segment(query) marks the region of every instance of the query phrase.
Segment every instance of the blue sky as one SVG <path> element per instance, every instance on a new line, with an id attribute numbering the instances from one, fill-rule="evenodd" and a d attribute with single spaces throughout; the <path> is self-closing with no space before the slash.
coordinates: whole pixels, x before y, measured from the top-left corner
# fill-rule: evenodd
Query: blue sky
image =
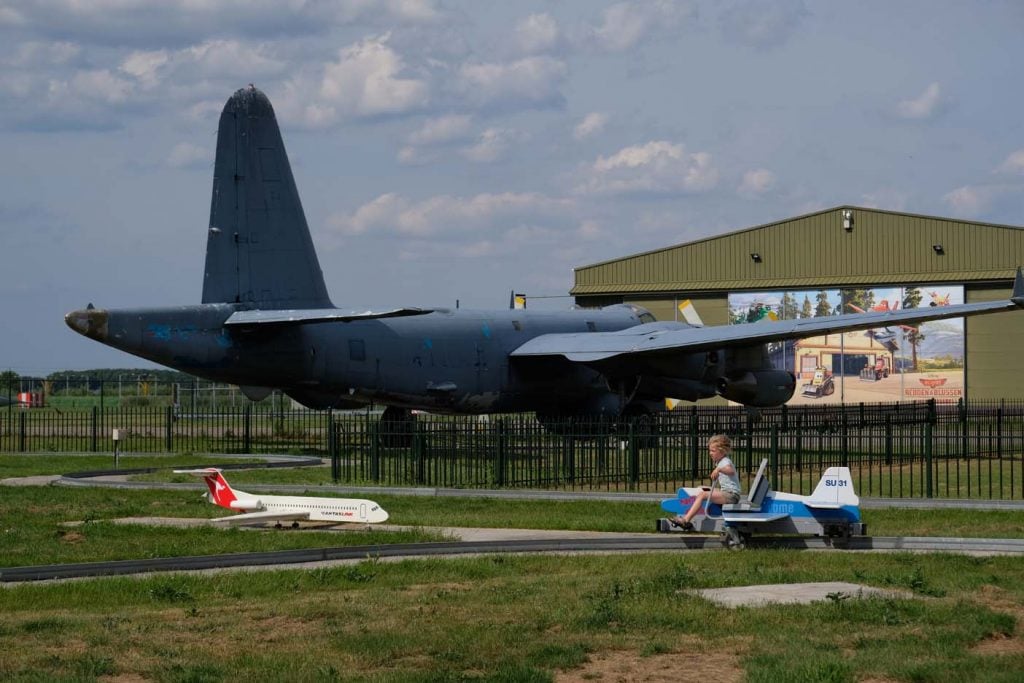
<path id="1" fill-rule="evenodd" d="M 141 361 L 85 340 L 63 327 L 63 313 L 91 302 L 103 308 L 199 302 L 217 118 L 231 92 L 252 82 L 266 93 L 276 109 L 332 300 L 340 306 L 424 306 L 505 307 L 511 288 L 533 297 L 565 295 L 572 283 L 572 268 L 843 204 L 1024 225 L 1024 96 L 1018 71 L 1024 62 L 1024 5 L 1018 2 L 578 1 L 494 3 L 435 0 L 165 0 L 47 0 L 0 2 L 0 297 L 8 313 L 0 339 L 0 367 L 35 376 L 59 369 L 140 365 Z M 568 298 L 551 298 L 530 305 L 568 306 Z"/>

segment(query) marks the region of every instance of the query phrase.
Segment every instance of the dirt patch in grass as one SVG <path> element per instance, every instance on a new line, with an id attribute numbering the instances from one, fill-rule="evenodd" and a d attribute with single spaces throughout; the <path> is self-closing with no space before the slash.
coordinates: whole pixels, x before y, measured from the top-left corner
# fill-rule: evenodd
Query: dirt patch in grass
<path id="1" fill-rule="evenodd" d="M 136 674 L 117 674 L 119 675 L 101 676 L 97 679 L 104 683 L 148 683 L 154 679 L 152 679 Z"/>
<path id="2" fill-rule="evenodd" d="M 1016 632 L 1011 636 L 997 634 L 982 641 L 970 649 L 972 653 L 982 655 L 1015 655 L 1024 654 L 1024 638 L 1021 633 L 1021 624 L 1024 624 L 1024 608 L 1015 604 L 1012 596 L 1005 589 L 989 584 L 980 587 L 975 594 L 976 599 L 984 606 L 994 611 L 1012 615 L 1017 623 Z"/>
<path id="3" fill-rule="evenodd" d="M 607 683 L 632 683 L 641 681 L 655 683 L 677 683 L 681 680 L 704 680 L 725 683 L 742 680 L 744 672 L 740 667 L 738 657 L 717 653 L 713 655 L 697 652 L 677 652 L 645 656 L 634 652 L 613 650 L 591 655 L 590 660 L 580 668 L 556 674 L 555 683 L 592 683 L 596 681 Z"/>
<path id="4" fill-rule="evenodd" d="M 58 530 L 58 539 L 63 543 L 72 544 L 77 544 L 82 542 L 85 540 L 85 536 L 82 532 L 75 531 Z"/>

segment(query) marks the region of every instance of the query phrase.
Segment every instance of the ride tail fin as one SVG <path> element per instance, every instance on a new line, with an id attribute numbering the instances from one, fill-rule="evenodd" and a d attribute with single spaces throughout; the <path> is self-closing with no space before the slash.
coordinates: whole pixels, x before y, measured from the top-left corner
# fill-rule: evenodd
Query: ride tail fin
<path id="1" fill-rule="evenodd" d="M 220 469 L 214 468 L 204 468 L 206 469 L 188 470 L 173 470 L 177 474 L 190 474 L 203 477 L 206 484 L 209 490 L 209 498 L 212 503 L 225 508 L 234 509 L 232 503 L 238 499 L 236 492 L 232 489 L 223 475 Z"/>
<path id="2" fill-rule="evenodd" d="M 202 303 L 243 303 L 262 310 L 332 308 L 308 228 L 274 111 L 269 100 L 261 91 L 251 85 L 234 93 L 223 109 L 219 123 L 202 298 Z"/>
<path id="3" fill-rule="evenodd" d="M 806 503 L 809 507 L 831 509 L 838 509 L 845 506 L 859 506 L 859 499 L 855 492 L 852 477 L 848 467 L 830 467 L 825 472 L 811 496 Z"/>

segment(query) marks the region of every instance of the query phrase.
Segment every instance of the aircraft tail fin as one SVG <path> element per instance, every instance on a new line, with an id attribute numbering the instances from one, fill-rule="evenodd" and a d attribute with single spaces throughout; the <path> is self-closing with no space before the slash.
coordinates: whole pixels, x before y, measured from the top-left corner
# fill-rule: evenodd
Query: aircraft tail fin
<path id="1" fill-rule="evenodd" d="M 859 506 L 859 499 L 855 492 L 851 473 L 848 467 L 830 467 L 824 473 L 811 496 L 807 501 L 807 506 L 815 508 L 836 509 L 846 506 Z"/>
<path id="2" fill-rule="evenodd" d="M 234 93 L 223 109 L 219 123 L 202 298 L 202 303 L 244 303 L 263 310 L 333 308 L 329 299 L 275 115 L 269 99 L 252 85 Z"/>
<path id="3" fill-rule="evenodd" d="M 206 484 L 209 490 L 210 501 L 219 506 L 232 509 L 232 502 L 238 500 L 236 493 L 230 486 L 219 468 L 205 468 L 205 469 L 189 470 L 174 470 L 174 473 L 181 474 L 190 474 L 203 477 Z"/>

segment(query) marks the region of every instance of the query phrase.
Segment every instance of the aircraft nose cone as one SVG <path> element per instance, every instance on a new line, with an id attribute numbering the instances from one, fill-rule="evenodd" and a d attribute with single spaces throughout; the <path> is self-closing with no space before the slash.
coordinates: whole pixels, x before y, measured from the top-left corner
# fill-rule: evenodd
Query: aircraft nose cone
<path id="1" fill-rule="evenodd" d="M 108 315 L 107 311 L 93 308 L 73 311 L 65 315 L 65 322 L 74 331 L 87 337 L 99 340 L 105 339 L 107 335 Z"/>

